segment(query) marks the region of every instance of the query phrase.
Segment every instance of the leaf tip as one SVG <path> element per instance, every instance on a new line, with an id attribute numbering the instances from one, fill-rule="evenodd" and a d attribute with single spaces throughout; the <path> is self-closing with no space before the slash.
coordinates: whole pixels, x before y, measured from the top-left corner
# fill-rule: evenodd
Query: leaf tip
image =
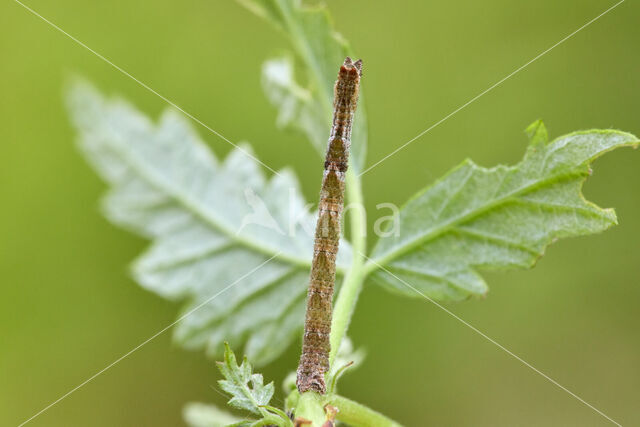
<path id="1" fill-rule="evenodd" d="M 608 228 L 611 226 L 618 225 L 618 220 L 617 215 L 614 208 L 607 208 L 603 210 L 607 220 L 609 221 L 609 227 L 606 228 Z"/>
<path id="2" fill-rule="evenodd" d="M 235 355 L 232 350 L 228 342 L 229 341 L 224 341 L 223 346 L 224 344 L 224 356 L 225 360 L 230 359 L 235 359 Z"/>
<path id="3" fill-rule="evenodd" d="M 526 135 L 529 139 L 531 146 L 535 146 L 547 143 L 548 141 L 548 133 L 545 125 L 542 119 L 538 119 L 529 125 L 525 130 Z"/>

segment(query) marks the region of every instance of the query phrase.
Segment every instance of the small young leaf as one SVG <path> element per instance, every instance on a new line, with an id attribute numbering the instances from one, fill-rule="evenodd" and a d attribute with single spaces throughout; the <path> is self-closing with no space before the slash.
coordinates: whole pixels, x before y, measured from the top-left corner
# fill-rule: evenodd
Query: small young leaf
<path id="1" fill-rule="evenodd" d="M 600 155 L 618 147 L 638 145 L 638 139 L 630 134 L 613 130 L 592 130 L 572 133 L 547 143 L 543 122 L 536 122 L 527 129 L 531 142 L 524 159 L 513 167 L 500 166 L 490 169 L 483 168 L 468 160 L 411 199 L 400 211 L 400 231 L 398 235 L 379 239 L 373 253 L 371 267 L 382 266 L 392 275 L 380 268 L 373 273 L 373 278 L 388 288 L 410 296 L 419 296 L 397 278 L 406 281 L 429 297 L 440 300 L 460 300 L 472 295 L 483 295 L 488 288 L 476 269 L 527 268 L 533 266 L 549 244 L 559 238 L 602 232 L 617 222 L 613 209 L 602 209 L 584 199 L 581 190 L 584 181 L 590 173 L 589 164 Z"/>
<path id="2" fill-rule="evenodd" d="M 350 371 L 358 367 L 363 361 L 367 353 L 362 348 L 354 349 L 353 343 L 349 337 L 345 336 L 341 341 L 340 346 L 328 377 L 329 386 L 328 391 L 330 393 L 335 393 L 337 382 L 344 372 L 348 370 Z"/>
<path id="3" fill-rule="evenodd" d="M 114 223 L 153 239 L 153 246 L 133 265 L 135 279 L 144 287 L 168 299 L 189 301 L 184 312 L 200 307 L 176 325 L 174 337 L 179 344 L 190 349 L 206 348 L 211 355 L 219 356 L 225 339 L 237 345 L 246 342 L 245 353 L 257 364 L 263 364 L 277 357 L 298 335 L 303 323 L 305 297 L 312 252 L 315 214 L 308 211 L 294 174 L 285 170 L 267 182 L 256 161 L 245 152 L 236 149 L 220 164 L 182 116 L 172 111 L 165 112 L 157 125 L 122 100 L 107 100 L 87 84 L 77 84 L 70 91 L 68 101 L 73 121 L 80 135 L 80 146 L 93 166 L 112 187 L 104 202 L 105 215 Z M 350 264 L 351 253 L 348 243 L 342 241 L 338 258 L 339 271 Z M 255 274 L 246 274 L 261 265 Z"/>
<path id="4" fill-rule="evenodd" d="M 326 117 L 317 97 L 314 97 L 311 91 L 298 85 L 294 78 L 293 61 L 287 56 L 268 60 L 263 64 L 262 75 L 262 82 L 265 93 L 269 101 L 274 105 L 278 106 L 279 110 L 276 123 L 279 128 L 290 127 L 302 132 L 319 152 L 326 149 L 326 142 L 330 121 Z"/>
<path id="5" fill-rule="evenodd" d="M 273 382 L 266 385 L 263 384 L 263 378 L 261 374 L 253 374 L 251 366 L 245 357 L 242 364 L 238 365 L 235 355 L 226 342 L 225 344 L 224 362 L 217 362 L 220 371 L 226 379 L 217 381 L 221 388 L 232 396 L 228 403 L 229 405 L 238 409 L 243 409 L 258 415 L 266 415 L 266 411 L 262 407 L 269 404 L 274 392 L 274 387 Z"/>
<path id="6" fill-rule="evenodd" d="M 277 58 L 266 62 L 263 68 L 263 87 L 270 102 L 279 109 L 278 122 L 279 126 L 289 126 L 303 132 L 322 157 L 326 149 L 326 139 L 330 129 L 333 98 L 333 88 L 336 77 L 336 64 L 340 64 L 349 53 L 350 48 L 342 36 L 335 31 L 328 12 L 325 6 L 304 6 L 300 0 L 238 0 L 239 3 L 271 23 L 288 37 L 300 63 L 300 73 L 306 77 L 307 86 L 295 82 L 293 63 L 290 59 Z M 351 146 L 352 154 L 351 167 L 356 171 L 361 170 L 365 160 L 367 140 L 367 130 L 366 115 L 361 94 L 359 107 L 356 113 Z"/>

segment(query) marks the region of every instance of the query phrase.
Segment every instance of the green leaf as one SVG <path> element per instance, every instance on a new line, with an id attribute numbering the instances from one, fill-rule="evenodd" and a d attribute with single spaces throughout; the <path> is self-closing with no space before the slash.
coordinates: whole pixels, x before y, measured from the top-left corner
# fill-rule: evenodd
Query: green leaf
<path id="1" fill-rule="evenodd" d="M 266 61 L 263 65 L 262 74 L 262 81 L 265 93 L 269 101 L 279 109 L 276 124 L 280 128 L 290 127 L 302 132 L 319 152 L 326 149 L 329 127 L 331 118 L 327 118 L 319 101 L 310 90 L 299 85 L 294 78 L 293 62 L 290 57 L 285 56 Z"/>
<path id="2" fill-rule="evenodd" d="M 88 160 L 108 183 L 111 188 L 103 203 L 105 215 L 114 223 L 151 239 L 153 246 L 132 266 L 135 279 L 145 288 L 167 299 L 186 300 L 185 314 L 201 306 L 178 323 L 174 333 L 175 340 L 184 347 L 191 349 L 205 348 L 213 357 L 221 354 L 223 341 L 227 340 L 235 346 L 245 343 L 245 353 L 257 364 L 264 364 L 280 355 L 299 334 L 303 323 L 306 291 L 312 252 L 315 213 L 309 212 L 300 192 L 296 177 L 287 169 L 267 181 L 247 147 L 233 150 L 223 162 L 219 162 L 195 133 L 185 118 L 171 110 L 164 113 L 157 125 L 122 100 L 107 100 L 87 84 L 78 83 L 69 91 L 68 102 L 73 121 L 79 133 L 79 143 Z M 341 242 L 338 264 L 340 273 L 350 264 L 351 252 L 347 242 Z"/>
<path id="3" fill-rule="evenodd" d="M 274 392 L 274 387 L 273 382 L 266 385 L 263 384 L 263 378 L 261 374 L 253 374 L 251 366 L 245 357 L 242 364 L 238 365 L 234 354 L 227 343 L 225 345 L 224 362 L 217 362 L 219 369 L 225 379 L 218 381 L 220 388 L 232 396 L 228 403 L 231 406 L 238 409 L 243 409 L 258 415 L 267 415 L 266 410 L 261 407 L 269 404 Z"/>
<path id="4" fill-rule="evenodd" d="M 184 406 L 183 413 L 183 417 L 186 424 L 190 427 L 221 427 L 236 423 L 241 422 L 240 418 L 211 404 L 192 402 Z"/>
<path id="5" fill-rule="evenodd" d="M 458 300 L 487 293 L 487 286 L 477 270 L 490 269 L 529 268 L 542 256 L 546 247 L 557 239 L 601 232 L 617 222 L 613 209 L 602 209 L 584 199 L 581 191 L 583 183 L 590 173 L 589 165 L 594 159 L 615 148 L 638 145 L 638 139 L 630 134 L 613 130 L 594 130 L 575 132 L 547 143 L 543 122 L 536 122 L 527 129 L 531 142 L 523 160 L 514 166 L 499 166 L 490 169 L 482 168 L 468 159 L 434 184 L 416 195 L 401 209 L 399 234 L 379 239 L 368 266 L 375 280 L 390 289 L 411 296 L 418 296 L 416 292 L 403 284 L 404 280 L 429 297 L 440 300 Z"/>
<path id="6" fill-rule="evenodd" d="M 296 83 L 293 61 L 288 57 L 281 57 L 267 61 L 263 67 L 263 86 L 268 99 L 279 110 L 278 123 L 281 127 L 291 127 L 304 133 L 320 155 L 324 156 L 330 127 L 333 107 L 333 89 L 339 66 L 350 51 L 348 44 L 341 35 L 335 31 L 328 12 L 325 6 L 304 6 L 300 0 L 238 0 L 238 2 L 282 31 L 288 38 L 299 62 L 298 74 L 305 77 L 306 84 Z M 352 167 L 356 172 L 362 169 L 366 157 L 367 134 L 366 115 L 361 93 L 360 105 L 356 113 L 352 139 Z"/>

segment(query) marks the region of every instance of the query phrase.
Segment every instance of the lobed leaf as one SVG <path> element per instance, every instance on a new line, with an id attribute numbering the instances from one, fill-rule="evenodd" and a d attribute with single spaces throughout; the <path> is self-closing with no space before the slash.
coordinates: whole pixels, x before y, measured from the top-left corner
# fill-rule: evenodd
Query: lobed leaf
<path id="1" fill-rule="evenodd" d="M 232 407 L 245 410 L 261 416 L 259 420 L 242 420 L 229 425 L 238 427 L 243 426 L 270 426 L 293 427 L 293 424 L 285 412 L 277 408 L 268 405 L 274 393 L 274 387 L 273 382 L 263 385 L 263 378 L 261 374 L 253 373 L 253 369 L 245 357 L 242 364 L 238 365 L 234 354 L 227 343 L 225 344 L 224 362 L 217 362 L 219 369 L 225 379 L 217 381 L 221 388 L 232 396 L 228 403 Z"/>
<path id="2" fill-rule="evenodd" d="M 224 362 L 217 362 L 219 369 L 225 379 L 218 381 L 220 388 L 232 396 L 228 403 L 229 405 L 238 409 L 243 409 L 258 415 L 262 415 L 264 411 L 262 407 L 269 404 L 274 392 L 274 386 L 272 382 L 264 386 L 262 374 L 254 374 L 252 368 L 245 356 L 242 364 L 238 365 L 235 355 L 231 350 L 229 346 L 225 342 Z"/>
<path id="3" fill-rule="evenodd" d="M 590 174 L 589 164 L 603 154 L 618 147 L 638 145 L 638 139 L 630 134 L 613 130 L 594 130 L 575 132 L 547 143 L 547 131 L 539 120 L 526 129 L 531 141 L 524 159 L 513 167 L 502 166 L 487 169 L 467 160 L 431 186 L 414 196 L 400 211 L 400 233 L 379 240 L 374 248 L 370 267 L 384 266 L 373 273 L 373 279 L 390 289 L 411 296 L 419 295 L 401 282 L 406 281 L 429 297 L 440 300 L 458 300 L 487 293 L 487 286 L 478 269 L 530 268 L 542 254 L 546 247 L 557 239 L 601 232 L 617 222 L 613 209 L 602 209 L 584 199 L 581 190 L 586 177 Z"/>
<path id="4" fill-rule="evenodd" d="M 295 176 L 287 169 L 267 181 L 246 147 L 232 151 L 222 163 L 218 161 L 182 116 L 169 109 L 156 125 L 124 101 L 105 99 L 94 89 L 85 84 L 76 84 L 69 93 L 68 102 L 73 121 L 79 133 L 79 143 L 88 160 L 109 184 L 111 188 L 103 203 L 105 214 L 112 222 L 151 239 L 153 246 L 132 266 L 135 279 L 145 288 L 167 299 L 186 300 L 185 315 L 198 307 L 175 327 L 174 338 L 183 347 L 194 349 L 206 348 L 211 355 L 220 355 L 225 339 L 237 346 L 245 342 L 245 352 L 257 364 L 263 364 L 277 357 L 299 334 L 303 325 L 305 297 L 312 252 L 315 214 L 310 212 L 302 197 Z M 347 242 L 341 242 L 338 264 L 340 272 L 350 263 L 351 251 Z"/>

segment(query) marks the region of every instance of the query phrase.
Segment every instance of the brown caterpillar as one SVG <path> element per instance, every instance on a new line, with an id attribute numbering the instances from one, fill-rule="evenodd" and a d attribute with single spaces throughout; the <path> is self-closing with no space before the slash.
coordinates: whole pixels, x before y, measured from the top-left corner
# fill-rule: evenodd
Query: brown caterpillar
<path id="1" fill-rule="evenodd" d="M 352 124 L 357 104 L 360 80 L 362 73 L 362 60 L 354 62 L 348 56 L 340 68 L 334 90 L 334 109 L 333 122 L 328 143 L 320 196 L 318 219 L 316 227 L 314 250 L 308 293 L 302 352 L 297 372 L 297 388 L 301 394 L 310 390 L 324 394 L 326 390 L 324 374 L 329 370 L 330 337 L 332 313 L 332 302 L 335 278 L 336 257 L 339 243 L 341 216 L 344 204 L 345 184 L 345 175 L 347 170 Z"/>

